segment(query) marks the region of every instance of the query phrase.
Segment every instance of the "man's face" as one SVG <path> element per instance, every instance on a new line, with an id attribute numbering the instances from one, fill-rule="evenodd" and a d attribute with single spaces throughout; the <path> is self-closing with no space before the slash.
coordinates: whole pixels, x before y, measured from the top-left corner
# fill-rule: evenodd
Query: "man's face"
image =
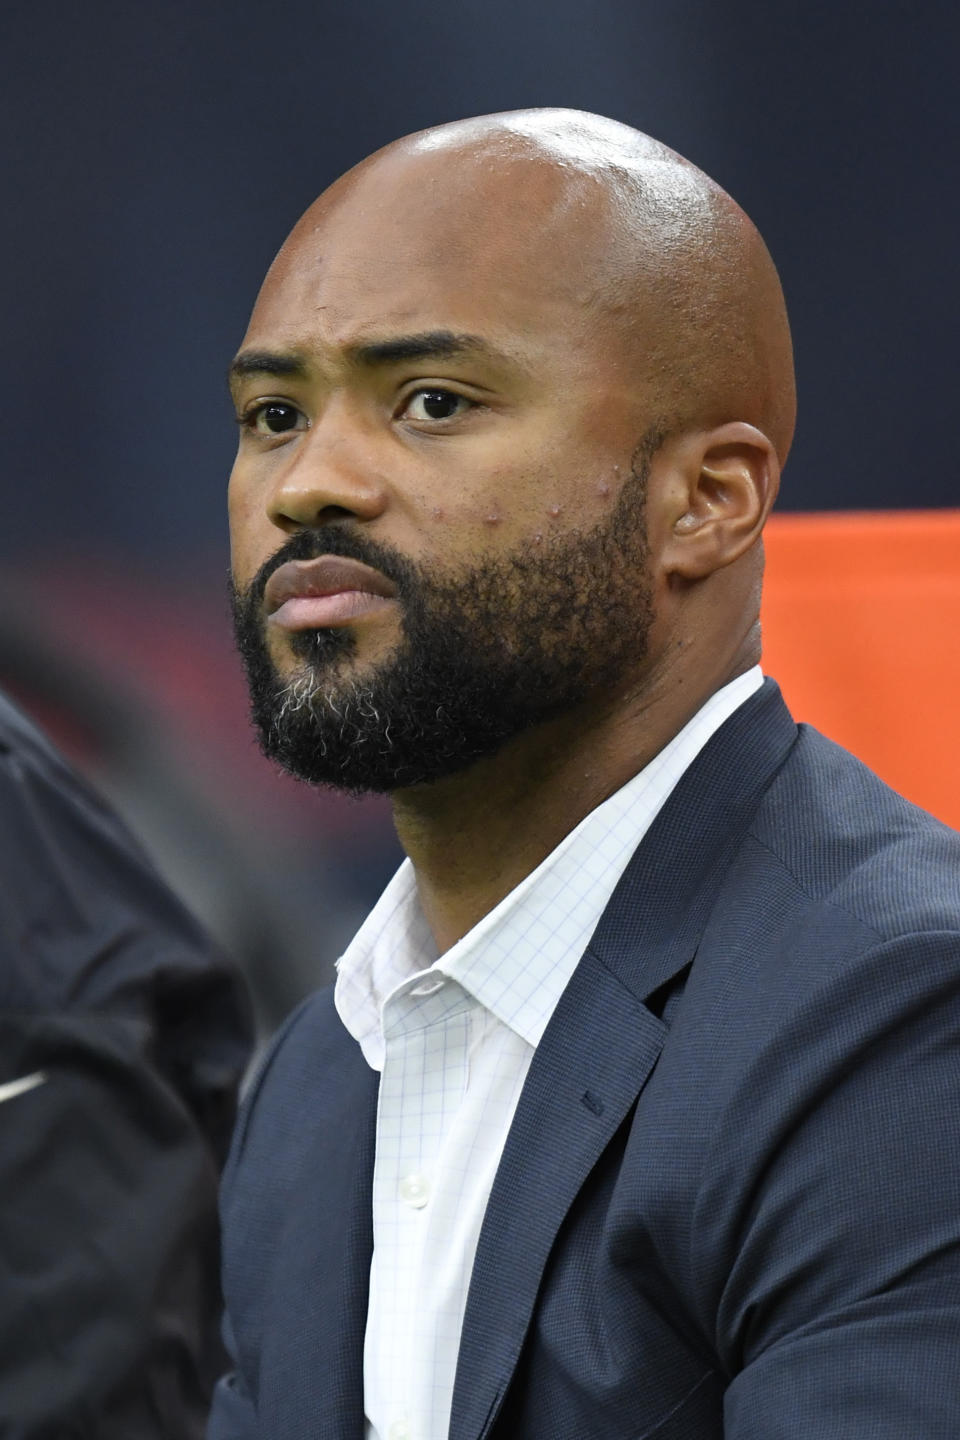
<path id="1" fill-rule="evenodd" d="M 643 519 L 645 471 L 656 442 L 622 348 L 590 304 L 581 237 L 539 197 L 492 211 L 476 184 L 458 185 L 424 160 L 387 165 L 308 213 L 270 273 L 253 315 L 232 380 L 242 438 L 229 489 L 237 631 L 265 747 L 303 779 L 385 791 L 438 779 L 496 751 L 513 736 L 592 698 L 601 703 L 643 665 L 650 607 Z"/>

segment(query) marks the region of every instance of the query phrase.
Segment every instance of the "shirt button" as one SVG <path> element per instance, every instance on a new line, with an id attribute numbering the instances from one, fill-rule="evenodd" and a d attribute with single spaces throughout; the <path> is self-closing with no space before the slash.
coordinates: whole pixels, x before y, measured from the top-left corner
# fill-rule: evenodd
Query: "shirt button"
<path id="1" fill-rule="evenodd" d="M 413 1433 L 409 1425 L 405 1421 L 399 1420 L 391 1424 L 388 1431 L 388 1440 L 412 1440 Z"/>
<path id="2" fill-rule="evenodd" d="M 400 1183 L 399 1190 L 401 1198 L 412 1208 L 422 1208 L 427 1204 L 429 1197 L 429 1185 L 425 1177 L 419 1173 L 413 1173 L 403 1178 Z"/>

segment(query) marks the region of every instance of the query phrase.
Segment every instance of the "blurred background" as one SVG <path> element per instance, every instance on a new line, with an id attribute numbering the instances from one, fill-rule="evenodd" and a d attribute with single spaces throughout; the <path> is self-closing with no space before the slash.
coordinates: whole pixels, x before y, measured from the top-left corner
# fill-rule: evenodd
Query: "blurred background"
<path id="1" fill-rule="evenodd" d="M 443 120 L 505 108 L 560 104 L 600 111 L 653 133 L 713 174 L 757 221 L 779 266 L 794 321 L 801 419 L 770 548 L 769 664 L 802 717 L 817 721 L 929 807 L 960 825 L 960 793 L 953 741 L 958 669 L 960 514 L 956 481 L 958 18 L 955 5 L 753 0 L 492 0 L 443 4 L 290 0 L 269 9 L 250 0 L 5 0 L 0 15 L 5 196 L 3 208 L 3 508 L 0 529 L 0 679 L 118 803 L 170 879 L 248 970 L 264 1031 L 321 981 L 399 858 L 384 804 L 309 792 L 275 774 L 254 748 L 227 622 L 224 493 L 236 434 L 222 379 L 266 267 L 299 213 L 337 174 L 390 138 Z M 924 776 L 900 769 L 904 754 L 926 758 Z"/>

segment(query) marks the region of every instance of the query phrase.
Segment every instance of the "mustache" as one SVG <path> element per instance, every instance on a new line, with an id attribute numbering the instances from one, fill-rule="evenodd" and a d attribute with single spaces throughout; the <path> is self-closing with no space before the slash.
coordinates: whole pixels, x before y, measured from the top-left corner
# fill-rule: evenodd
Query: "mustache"
<path id="1" fill-rule="evenodd" d="M 417 572 L 412 563 L 392 547 L 373 540 L 355 530 L 330 525 L 323 528 L 300 530 L 289 538 L 260 568 L 248 586 L 238 596 L 247 608 L 256 608 L 262 605 L 266 585 L 270 577 L 279 567 L 288 562 L 310 560 L 329 555 L 356 560 L 377 570 L 395 584 L 398 598 L 404 599 L 416 584 Z"/>

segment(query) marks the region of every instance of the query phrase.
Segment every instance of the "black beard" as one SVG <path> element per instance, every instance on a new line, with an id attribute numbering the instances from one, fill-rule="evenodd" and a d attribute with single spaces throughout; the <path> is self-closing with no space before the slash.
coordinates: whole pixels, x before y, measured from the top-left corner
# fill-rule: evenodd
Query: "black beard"
<path id="1" fill-rule="evenodd" d="M 264 753 L 300 779 L 353 792 L 386 792 L 437 781 L 499 751 L 513 737 L 561 715 L 620 681 L 644 657 L 652 615 L 644 518 L 648 464 L 659 439 L 650 434 L 635 452 L 633 469 L 611 514 L 593 529 L 525 543 L 507 554 L 487 554 L 466 570 L 428 573 L 388 546 L 369 539 L 355 522 L 335 522 L 296 534 L 263 566 L 246 591 L 231 590 L 236 638 L 249 683 L 253 719 Z M 288 680 L 280 677 L 267 651 L 262 605 L 266 580 L 280 564 L 327 554 L 352 558 L 374 567 L 395 583 L 403 630 L 395 652 L 375 666 L 350 674 L 356 641 L 348 628 L 293 632 L 288 643 L 302 664 Z"/>

